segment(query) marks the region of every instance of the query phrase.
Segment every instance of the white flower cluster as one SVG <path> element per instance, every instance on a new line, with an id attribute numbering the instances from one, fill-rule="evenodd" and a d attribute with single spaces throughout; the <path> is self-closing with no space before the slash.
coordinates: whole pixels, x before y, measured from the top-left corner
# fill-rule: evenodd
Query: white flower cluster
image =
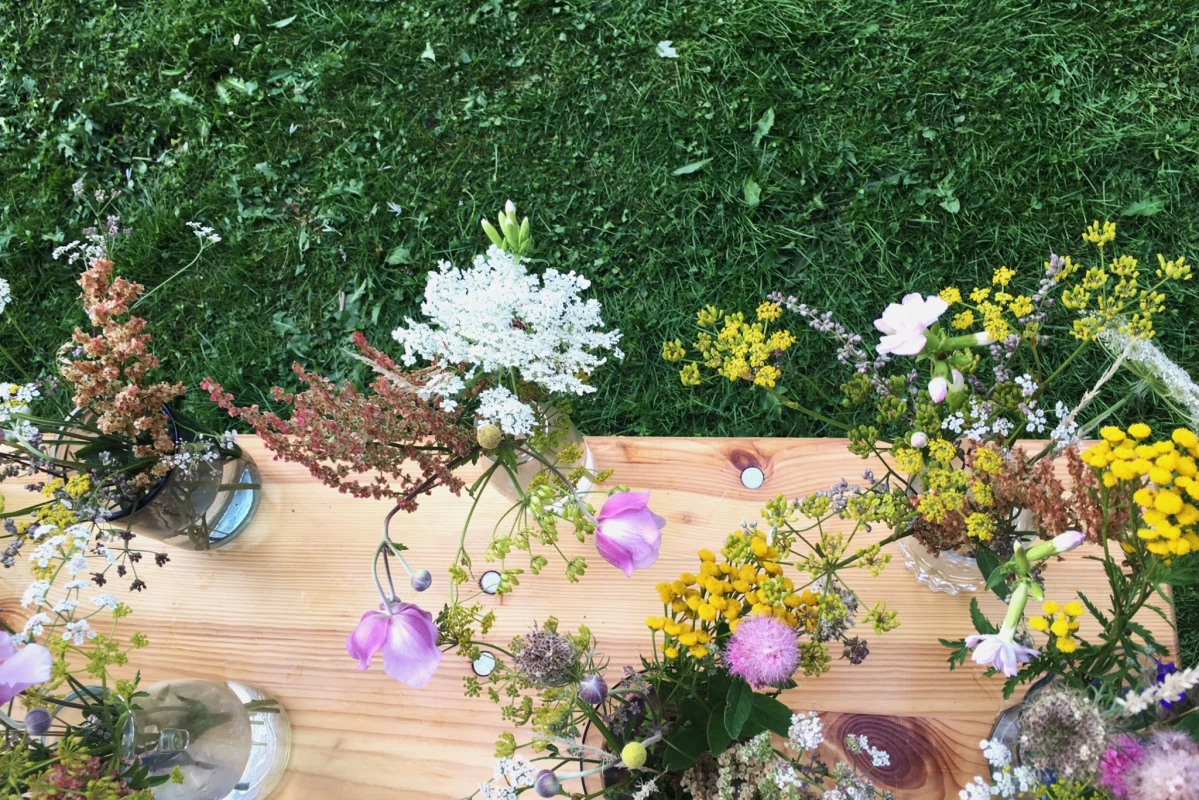
<path id="1" fill-rule="evenodd" d="M 580 275 L 548 269 L 542 277 L 529 274 L 522 260 L 492 245 L 469 269 L 459 270 L 443 260 L 436 272 L 430 273 L 421 309 L 428 322 L 417 322 L 409 318 L 406 326 L 395 330 L 392 337 L 406 348 L 402 362 L 412 366 L 418 358 L 450 364 L 466 363 L 483 372 L 516 371 L 522 380 L 532 382 L 547 392 L 584 394 L 595 390 L 581 379 L 606 361 L 605 351 L 620 359 L 624 356 L 617 346 L 621 336 L 619 330 L 604 331 L 598 300 L 581 300 L 580 295 L 591 283 Z"/>
<path id="2" fill-rule="evenodd" d="M 1012 768 L 1011 763 L 1011 753 L 1008 747 L 998 740 L 983 740 L 979 744 L 988 763 L 992 768 L 991 783 L 977 776 L 959 792 L 959 800 L 992 800 L 993 796 L 1006 800 L 1016 800 L 1025 792 L 1033 791 L 1039 784 L 1035 773 L 1030 767 L 1024 766 Z"/>
<path id="3" fill-rule="evenodd" d="M 27 420 L 13 420 L 16 415 L 29 413 L 32 401 L 41 395 L 38 389 L 34 384 L 18 384 L 3 382 L 0 385 L 0 426 L 4 426 L 22 438 L 28 439 L 34 436 L 37 432 L 36 428 Z"/>
<path id="4" fill-rule="evenodd" d="M 1020 389 L 1023 397 L 1032 397 L 1036 392 L 1038 387 L 1035 379 L 1029 374 L 1026 373 L 1014 378 L 1014 381 Z"/>
<path id="5" fill-rule="evenodd" d="M 417 396 L 426 402 L 436 397 L 443 398 L 439 404 L 442 410 L 451 413 L 457 409 L 458 403 L 454 398 L 465 389 L 466 385 L 464 380 L 456 374 L 444 371 L 440 371 L 433 374 L 424 385 L 416 389 Z"/>
<path id="6" fill-rule="evenodd" d="M 1199 424 L 1199 387 L 1185 370 L 1173 361 L 1150 340 L 1134 338 L 1111 328 L 1099 334 L 1100 343 L 1111 353 L 1118 354 L 1128 351 L 1124 364 L 1132 372 L 1147 382 L 1157 394 L 1176 406 L 1191 419 L 1193 424 Z"/>
<path id="7" fill-rule="evenodd" d="M 793 714 L 788 732 L 788 740 L 787 745 L 790 749 L 802 751 L 812 751 L 818 748 L 823 741 L 823 727 L 821 719 L 816 712 L 809 712 L 805 714 Z"/>
<path id="8" fill-rule="evenodd" d="M 1179 698 L 1199 683 L 1199 665 L 1165 675 L 1160 682 L 1157 682 L 1138 693 L 1131 693 L 1125 697 L 1116 699 L 1116 703 L 1122 707 L 1122 714 L 1126 716 L 1134 716 L 1147 710 L 1162 701 L 1174 703 L 1179 701 Z"/>
<path id="9" fill-rule="evenodd" d="M 1051 439 L 1056 442 L 1056 449 L 1064 449 L 1077 442 L 1078 425 L 1071 415 L 1069 407 L 1059 400 L 1055 407 L 1055 415 L 1059 423 L 1050 434 Z"/>
<path id="10" fill-rule="evenodd" d="M 11 301 L 11 287 L 7 280 L 0 278 L 0 315 L 2 315 Z"/>
<path id="11" fill-rule="evenodd" d="M 192 229 L 196 237 L 200 238 L 203 243 L 210 244 L 218 243 L 223 240 L 220 235 L 215 232 L 213 228 L 205 226 L 198 222 L 190 221 L 186 223 L 186 226 Z"/>
<path id="12" fill-rule="evenodd" d="M 536 770 L 533 764 L 520 756 L 500 757 L 495 764 L 492 781 L 478 784 L 480 800 L 517 800 L 517 788 L 524 788 L 533 786 Z M 497 786 L 493 783 L 504 780 L 507 785 Z"/>
<path id="13" fill-rule="evenodd" d="M 516 437 L 526 436 L 533 432 L 536 422 L 534 411 L 532 407 L 520 401 L 511 391 L 504 387 L 495 387 L 483 391 L 479 396 L 480 405 L 477 412 L 480 423 L 493 423 L 507 434 Z"/>
<path id="14" fill-rule="evenodd" d="M 1010 435 L 1015 429 L 1014 423 L 1003 417 L 992 417 L 987 405 L 976 397 L 971 397 L 969 408 L 950 415 L 943 421 L 942 428 L 969 439 L 980 441 L 986 441 L 992 438 L 1003 439 Z"/>

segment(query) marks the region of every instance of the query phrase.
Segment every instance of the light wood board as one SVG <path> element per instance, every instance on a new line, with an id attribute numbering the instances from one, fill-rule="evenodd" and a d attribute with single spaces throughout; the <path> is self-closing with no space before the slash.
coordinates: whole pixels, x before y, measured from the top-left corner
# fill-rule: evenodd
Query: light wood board
<path id="1" fill-rule="evenodd" d="M 345 651 L 345 639 L 364 611 L 378 606 L 369 565 L 389 504 L 355 499 L 318 484 L 303 467 L 274 460 L 253 436 L 241 440 L 261 468 L 265 497 L 251 528 L 225 549 L 203 554 L 173 549 L 166 568 L 144 567 L 148 591 L 123 597 L 135 610 L 125 631 L 143 630 L 152 644 L 135 655 L 145 682 L 181 677 L 227 678 L 274 692 L 290 714 L 294 738 L 291 763 L 276 798 L 400 798 L 410 800 L 465 797 L 492 774 L 494 741 L 507 726 L 490 700 L 464 698 L 461 689 L 470 666 L 449 653 L 430 686 L 418 691 L 389 680 L 378 661 L 363 673 Z M 846 452 L 844 440 L 757 439 L 590 438 L 597 465 L 617 470 L 613 481 L 651 491 L 651 507 L 668 521 L 658 564 L 629 579 L 597 557 L 590 542 L 566 551 L 590 554 L 588 572 L 579 584 L 569 585 L 553 560 L 540 577 L 526 576 L 513 596 L 483 599 L 495 605 L 499 621 L 492 640 L 502 643 L 552 614 L 567 628 L 589 625 L 616 673 L 649 645 L 644 618 L 661 610 L 654 585 L 697 567 L 696 552 L 701 546 L 716 550 L 743 519 L 757 519 L 763 502 L 777 495 L 799 496 L 860 475 L 870 463 Z M 881 600 L 900 613 L 901 628 L 880 637 L 866 631 L 872 653 L 859 667 L 835 660 L 830 674 L 806 680 L 783 698 L 793 709 L 823 711 L 830 741 L 860 732 L 891 753 L 892 766 L 875 771 L 875 781 L 903 798 L 956 798 L 961 785 L 986 769 L 978 747 L 1002 707 L 1001 679 L 984 679 L 980 667 L 949 672 L 939 639 L 971 634 L 967 595 L 935 594 L 916 582 L 892 544 L 893 561 L 878 579 L 859 569 L 847 575 L 866 604 Z M 446 598 L 448 565 L 471 501 L 438 490 L 412 515 L 396 516 L 392 535 L 409 546 L 409 563 L 433 571 L 435 586 L 416 600 L 435 613 Z M 1097 601 L 1108 596 L 1102 569 L 1081 552 L 1047 570 L 1049 597 L 1068 598 L 1080 587 Z M 481 571 L 483 546 L 506 503 L 491 492 L 475 513 L 469 537 Z M 21 625 L 20 597 L 27 573 L 18 568 L 0 573 L 0 602 L 10 623 Z M 757 491 L 743 488 L 739 474 L 750 465 L 762 468 L 766 481 Z M 1164 642 L 1176 642 L 1175 634 L 1161 618 L 1149 613 L 1142 621 Z M 990 595 L 979 598 L 993 621 L 1002 617 L 1002 605 Z"/>

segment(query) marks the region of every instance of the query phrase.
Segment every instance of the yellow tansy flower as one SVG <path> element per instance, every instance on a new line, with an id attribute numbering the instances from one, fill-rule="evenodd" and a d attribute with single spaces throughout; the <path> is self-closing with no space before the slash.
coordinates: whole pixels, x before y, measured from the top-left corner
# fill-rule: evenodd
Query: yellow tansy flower
<path id="1" fill-rule="evenodd" d="M 1085 607 L 1078 601 L 1070 601 L 1063 608 L 1064 613 L 1068 616 L 1073 617 L 1082 617 L 1085 613 Z"/>
<path id="2" fill-rule="evenodd" d="M 1128 427 L 1127 434 L 1137 440 L 1142 440 L 1150 436 L 1152 432 L 1150 426 L 1144 423 L 1134 423 Z"/>
<path id="3" fill-rule="evenodd" d="M 1076 651 L 1077 647 L 1077 643 L 1073 638 L 1066 637 L 1055 639 L 1055 647 L 1061 652 L 1065 654 L 1070 654 Z"/>
<path id="4" fill-rule="evenodd" d="M 1050 627 L 1050 631 L 1054 636 L 1061 637 L 1067 636 L 1070 630 L 1068 622 L 1064 619 L 1057 619 Z"/>
<path id="5" fill-rule="evenodd" d="M 1042 606 L 1042 611 L 1047 615 L 1052 616 L 1059 612 L 1060 606 L 1056 601 L 1047 601 Z"/>
<path id="6" fill-rule="evenodd" d="M 1124 441 L 1126 434 L 1120 428 L 1113 426 L 1106 426 L 1100 429 L 1100 436 L 1109 443 L 1118 443 Z"/>
<path id="7" fill-rule="evenodd" d="M 1031 628 L 1039 632 L 1044 632 L 1048 630 L 1050 625 L 1049 621 L 1044 617 L 1037 616 L 1029 619 L 1028 623 Z"/>

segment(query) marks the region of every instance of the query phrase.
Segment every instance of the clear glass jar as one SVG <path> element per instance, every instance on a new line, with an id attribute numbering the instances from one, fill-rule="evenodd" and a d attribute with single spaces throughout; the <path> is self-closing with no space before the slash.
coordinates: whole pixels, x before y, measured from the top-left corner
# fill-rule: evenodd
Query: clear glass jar
<path id="1" fill-rule="evenodd" d="M 259 471 L 253 459 L 238 446 L 215 461 L 209 462 L 200 460 L 187 467 L 178 467 L 171 471 L 138 507 L 128 514 L 128 524 L 134 533 L 197 550 L 215 549 L 229 543 L 247 528 L 259 505 L 261 497 L 261 483 Z"/>
<path id="2" fill-rule="evenodd" d="M 928 586 L 932 591 L 956 595 L 963 592 L 974 592 L 984 587 L 985 582 L 975 557 L 951 551 L 932 552 L 926 546 L 912 538 L 905 538 L 898 543 L 903 554 L 904 564 L 915 575 L 917 582 Z"/>
<path id="3" fill-rule="evenodd" d="M 290 754 L 291 732 L 287 714 L 273 697 L 257 689 L 233 682 L 183 679 L 157 683 L 145 689 L 149 696 L 137 699 L 137 706 L 122 738 L 122 754 L 137 759 L 148 768 L 151 776 L 168 775 L 177 767 L 183 775 L 183 783 L 166 783 L 152 790 L 156 800 L 254 800 L 266 798 L 280 782 Z"/>
<path id="4" fill-rule="evenodd" d="M 559 453 L 572 443 L 581 447 L 583 455 L 579 461 L 562 467 L 562 472 L 568 472 L 580 466 L 593 473 L 596 469 L 594 456 L 584 438 L 567 415 L 555 408 L 550 408 L 545 415 L 545 427 L 550 428 L 566 426 L 555 439 L 561 443 L 550 452 L 541 452 L 542 456 L 552 463 L 556 461 Z M 533 479 L 545 467 L 541 462 L 529 455 L 516 452 L 515 482 L 509 471 L 501 467 L 495 471 L 489 481 L 488 490 L 494 490 L 513 503 L 518 503 Z M 593 482 L 585 478 L 576 485 L 577 492 L 583 496 L 593 488 Z M 485 455 L 490 461 L 495 460 Z"/>
<path id="5" fill-rule="evenodd" d="M 216 460 L 206 460 L 196 455 L 187 465 L 174 468 L 136 502 L 114 510 L 109 520 L 122 527 L 127 525 L 133 533 L 197 550 L 211 550 L 227 544 L 247 528 L 261 501 L 261 483 L 259 471 L 253 459 L 235 443 L 231 448 L 221 447 Z M 184 453 L 197 438 L 192 432 L 194 426 L 177 412 L 164 408 L 163 412 L 170 419 L 170 433 L 179 453 Z M 85 425 L 95 419 L 91 412 L 85 411 L 69 418 L 64 430 L 75 420 Z M 71 459 L 74 455 L 71 448 L 62 444 L 55 453 L 56 458 Z M 215 449 L 215 441 L 205 439 Z"/>

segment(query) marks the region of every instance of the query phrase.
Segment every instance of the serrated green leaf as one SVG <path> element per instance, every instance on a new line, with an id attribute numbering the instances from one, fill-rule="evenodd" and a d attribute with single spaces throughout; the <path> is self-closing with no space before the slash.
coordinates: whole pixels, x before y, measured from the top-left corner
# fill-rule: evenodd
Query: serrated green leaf
<path id="1" fill-rule="evenodd" d="M 981 634 L 994 634 L 998 633 L 998 628 L 991 623 L 983 613 L 976 597 L 972 597 L 970 603 L 970 611 L 972 622 L 977 632 Z"/>
<path id="2" fill-rule="evenodd" d="M 738 679 L 733 682 L 728 691 L 723 717 L 725 730 L 734 738 L 740 735 L 743 727 L 754 705 L 754 693 L 751 687 L 743 680 Z"/>
<path id="3" fill-rule="evenodd" d="M 708 158 L 698 161 L 689 163 L 676 169 L 672 172 L 672 176 L 680 176 L 693 173 L 702 169 L 714 159 Z"/>
<path id="4" fill-rule="evenodd" d="M 1121 216 L 1133 216 L 1146 217 L 1155 215 L 1164 210 L 1165 204 L 1165 198 L 1151 198 L 1134 201 L 1121 211 Z"/>
<path id="5" fill-rule="evenodd" d="M 1109 623 L 1107 618 L 1081 590 L 1077 592 L 1080 599 L 1095 619 L 1106 629 Z"/>

